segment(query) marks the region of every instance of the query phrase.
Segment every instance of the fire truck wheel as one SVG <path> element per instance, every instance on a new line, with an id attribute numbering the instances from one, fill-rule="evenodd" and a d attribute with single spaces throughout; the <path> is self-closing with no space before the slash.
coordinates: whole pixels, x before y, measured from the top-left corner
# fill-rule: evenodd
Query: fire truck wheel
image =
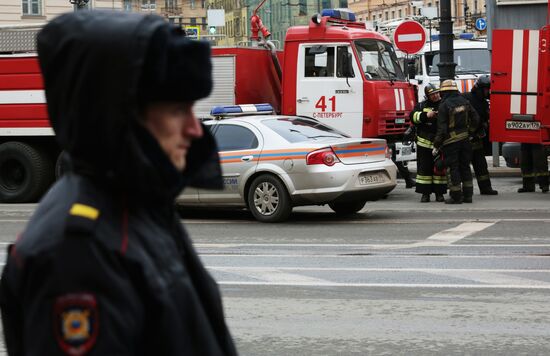
<path id="1" fill-rule="evenodd" d="M 329 203 L 329 207 L 335 212 L 340 215 L 350 215 L 359 212 L 364 206 L 366 202 L 367 201 L 356 201 L 354 202 L 337 202 Z"/>
<path id="2" fill-rule="evenodd" d="M 17 203 L 36 202 L 48 188 L 53 180 L 54 169 L 51 160 L 46 153 L 38 150 L 32 146 L 21 142 L 7 142 L 0 145 L 0 202 L 9 203 Z"/>
<path id="3" fill-rule="evenodd" d="M 276 222 L 280 222 L 286 220 L 292 211 L 292 207 L 289 195 L 285 186 L 278 178 L 270 174 L 264 174 L 255 178 L 249 186 L 247 200 L 249 209 L 253 215 L 258 221 L 271 223 Z"/>

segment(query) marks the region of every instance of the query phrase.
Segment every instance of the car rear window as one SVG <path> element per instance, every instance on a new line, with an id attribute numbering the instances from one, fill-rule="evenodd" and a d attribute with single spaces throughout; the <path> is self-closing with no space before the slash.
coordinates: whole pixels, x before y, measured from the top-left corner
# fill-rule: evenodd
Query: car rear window
<path id="1" fill-rule="evenodd" d="M 262 120 L 262 123 L 278 134 L 290 143 L 310 141 L 315 141 L 324 140 L 328 138 L 343 138 L 350 137 L 332 128 L 312 119 L 295 117 L 286 117 L 284 118 L 270 119 Z"/>

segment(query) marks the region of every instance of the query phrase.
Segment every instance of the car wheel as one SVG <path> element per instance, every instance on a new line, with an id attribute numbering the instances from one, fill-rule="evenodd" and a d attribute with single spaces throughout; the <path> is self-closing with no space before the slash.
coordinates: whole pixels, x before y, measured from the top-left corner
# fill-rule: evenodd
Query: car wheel
<path id="1" fill-rule="evenodd" d="M 367 201 L 357 201 L 353 202 L 337 202 L 329 203 L 329 207 L 335 212 L 340 215 L 350 215 L 356 213 L 361 210 L 364 206 L 366 202 Z"/>
<path id="2" fill-rule="evenodd" d="M 7 142 L 0 145 L 0 202 L 11 203 L 20 203 L 33 202 L 37 201 L 48 188 L 53 181 L 54 172 L 53 163 L 48 155 L 27 144 L 19 142 Z"/>
<path id="3" fill-rule="evenodd" d="M 278 222 L 286 220 L 292 211 L 292 208 L 289 195 L 285 186 L 279 179 L 272 175 L 266 174 L 257 177 L 253 180 L 249 188 L 247 200 L 249 209 L 253 215 L 258 221 L 265 222 Z"/>

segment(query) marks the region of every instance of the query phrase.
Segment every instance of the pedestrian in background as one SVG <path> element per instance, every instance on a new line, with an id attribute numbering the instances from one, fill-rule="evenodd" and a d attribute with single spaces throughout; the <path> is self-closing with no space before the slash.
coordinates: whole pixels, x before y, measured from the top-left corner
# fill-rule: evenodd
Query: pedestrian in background
<path id="1" fill-rule="evenodd" d="M 417 104 L 410 115 L 411 121 L 416 127 L 417 163 L 416 186 L 416 192 L 422 194 L 420 202 L 430 202 L 430 194 L 434 193 L 437 202 L 443 202 L 447 187 L 447 179 L 443 172 L 434 171 L 434 157 L 432 156 L 433 144 L 437 127 L 437 114 L 441 98 L 438 88 L 432 83 L 426 85 L 424 90 L 425 94 L 425 100 Z"/>
<path id="2" fill-rule="evenodd" d="M 215 141 L 192 114 L 193 102 L 210 94 L 212 83 L 209 44 L 186 39 L 181 31 L 154 15 L 81 11 L 60 16 L 48 23 L 38 35 L 38 55 L 44 78 L 49 117 L 58 142 L 72 160 L 72 171 L 65 174 L 44 197 L 17 242 L 9 248 L 9 256 L 2 275 L 0 302 L 6 344 L 9 355 L 235 355 L 236 351 L 224 319 L 219 289 L 199 259 L 175 211 L 174 199 L 185 186 L 221 188 L 221 174 Z"/>
<path id="3" fill-rule="evenodd" d="M 477 131 L 477 134 L 471 138 L 472 146 L 472 164 L 481 195 L 497 195 L 499 191 L 493 190 L 488 169 L 488 165 L 485 157 L 484 140 L 488 135 L 489 129 L 489 105 L 488 101 L 490 97 L 490 79 L 487 74 L 478 78 L 470 92 L 462 94 L 470 103 L 474 108 L 478 114 L 480 119 L 480 126 Z"/>
<path id="4" fill-rule="evenodd" d="M 472 203 L 473 188 L 471 171 L 470 166 L 472 151 L 472 147 L 469 137 L 474 134 L 479 124 L 479 117 L 476 111 L 464 97 L 460 95 L 456 83 L 452 80 L 444 80 L 441 85 L 440 90 L 442 97 L 442 101 L 439 107 L 437 123 L 437 129 L 434 141 L 433 155 L 436 156 L 439 150 L 443 151 L 447 168 L 447 173 L 450 198 L 445 200 L 445 204 L 451 204 Z"/>
<path id="5" fill-rule="evenodd" d="M 520 165 L 522 176 L 522 180 L 523 186 L 517 190 L 519 193 L 530 192 L 534 192 L 536 183 L 538 183 L 540 188 L 543 193 L 547 193 L 549 190 L 549 183 L 548 160 L 546 151 L 544 146 L 540 144 L 521 143 L 521 156 Z"/>

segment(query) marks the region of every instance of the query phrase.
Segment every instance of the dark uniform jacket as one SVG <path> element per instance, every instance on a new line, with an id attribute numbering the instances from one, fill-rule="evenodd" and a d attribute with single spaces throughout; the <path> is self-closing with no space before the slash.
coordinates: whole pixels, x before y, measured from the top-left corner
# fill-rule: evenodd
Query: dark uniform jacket
<path id="1" fill-rule="evenodd" d="M 487 146 L 487 152 L 491 152 L 491 148 L 488 135 L 489 131 L 489 104 L 487 100 L 482 97 L 482 89 L 478 88 L 473 88 L 471 92 L 462 94 L 469 102 L 474 108 L 478 114 L 480 118 L 479 124 L 474 135 L 472 137 L 472 148 L 475 150 L 482 150 Z"/>
<path id="2" fill-rule="evenodd" d="M 411 121 L 417 128 L 417 144 L 423 147 L 432 148 L 437 128 L 437 117 L 429 119 L 427 115 L 429 111 L 438 111 L 440 101 L 436 102 L 433 102 L 428 99 L 427 100 L 417 103 L 410 115 Z"/>
<path id="3" fill-rule="evenodd" d="M 467 139 L 477 130 L 479 123 L 479 116 L 467 100 L 457 92 L 445 94 L 439 107 L 437 123 L 437 128 L 436 135 L 434 139 L 434 147 L 439 148 L 444 145 L 455 142 Z"/>
<path id="4" fill-rule="evenodd" d="M 174 209 L 173 200 L 185 185 L 221 188 L 221 177 L 216 145 L 206 129 L 203 138 L 193 141 L 189 151 L 186 170 L 182 173 L 176 170 L 155 139 L 137 123 L 137 87 L 144 60 L 144 54 L 154 31 L 165 31 L 169 24 L 159 17 L 84 11 L 59 17 L 48 24 L 38 38 L 39 53 L 45 80 L 49 114 L 59 142 L 72 158 L 73 171 L 64 175 L 45 196 L 15 245 L 10 246 L 8 259 L 2 275 L 0 298 L 4 334 L 9 355 L 236 355 L 236 350 L 225 322 L 219 289 L 200 261 Z M 194 76 L 196 81 L 181 84 L 195 89 L 203 96 L 207 91 L 211 63 L 207 62 Z M 111 78 L 110 85 L 104 87 L 105 78 Z M 87 47 L 78 45 L 81 40 L 91 45 Z M 73 35 L 59 38 L 59 32 Z"/>

